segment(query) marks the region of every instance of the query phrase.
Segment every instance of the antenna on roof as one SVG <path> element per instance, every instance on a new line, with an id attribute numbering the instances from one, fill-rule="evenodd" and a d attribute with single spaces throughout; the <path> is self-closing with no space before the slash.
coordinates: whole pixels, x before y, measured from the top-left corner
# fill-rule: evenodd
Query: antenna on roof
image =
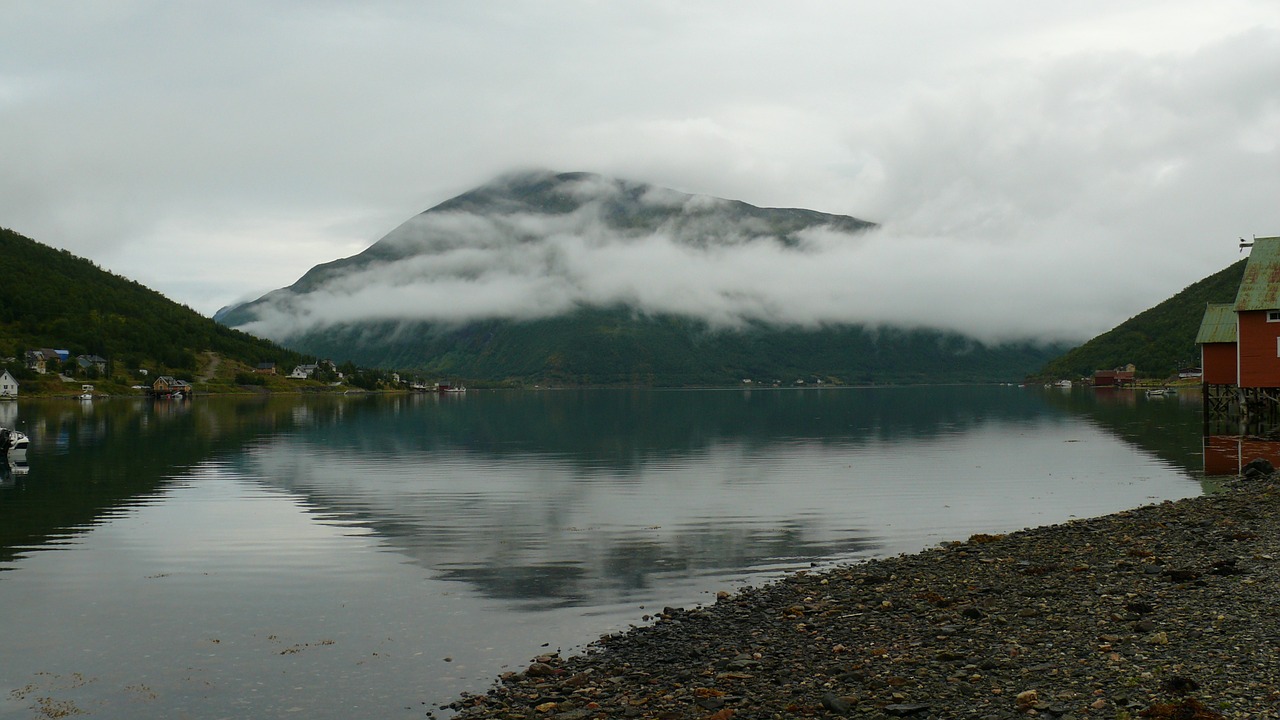
<path id="1" fill-rule="evenodd" d="M 1239 246 L 1242 253 L 1245 248 L 1251 248 L 1254 244 L 1252 240 L 1247 242 L 1242 236 L 1239 240 L 1240 244 Z M 1256 233 L 1253 237 L 1254 240 L 1256 240 Z"/>

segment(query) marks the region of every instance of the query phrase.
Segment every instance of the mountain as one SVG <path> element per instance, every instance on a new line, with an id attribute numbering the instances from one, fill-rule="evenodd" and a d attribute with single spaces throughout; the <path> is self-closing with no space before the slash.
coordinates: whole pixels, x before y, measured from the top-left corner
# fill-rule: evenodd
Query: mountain
<path id="1" fill-rule="evenodd" d="M 824 259 L 856 247 L 873 223 L 852 217 L 792 208 L 766 208 L 585 173 L 530 172 L 505 176 L 418 214 L 357 255 L 316 266 L 290 286 L 217 314 L 216 320 L 270 338 L 303 352 L 367 366 L 425 371 L 440 376 L 495 381 L 684 386 L 762 381 L 913 382 L 962 382 L 1022 379 L 1063 349 L 1029 342 L 991 345 L 955 332 L 857 323 L 838 299 L 803 286 L 816 271 L 835 284 L 844 280 Z M 808 274 L 785 274 L 799 264 Z"/>
<path id="2" fill-rule="evenodd" d="M 69 350 L 73 354 L 92 354 L 135 368 L 145 364 L 171 371 L 194 370 L 198 352 L 211 351 L 251 364 L 272 361 L 283 364 L 300 362 L 302 356 L 268 341 L 220 325 L 138 283 L 100 269 L 90 261 L 40 243 L 11 230 L 0 228 L 0 341 L 0 357 L 18 357 L 24 350 L 47 347 Z"/>
<path id="3" fill-rule="evenodd" d="M 803 209 L 760 208 L 743 202 L 681 193 L 656 186 L 582 173 L 525 172 L 508 175 L 444 202 L 408 220 L 358 255 L 315 266 L 290 287 L 271 292 L 252 302 L 220 310 L 214 318 L 230 326 L 258 329 L 267 337 L 285 338 L 302 326 L 341 324 L 346 304 L 367 287 L 429 282 L 456 288 L 481 281 L 573 280 L 575 256 L 646 247 L 657 239 L 689 251 L 758 249 L 762 241 L 781 249 L 800 252 L 812 232 L 851 235 L 876 226 L 864 220 Z M 441 307 L 419 307 L 399 312 L 390 307 L 361 307 L 362 315 L 395 319 L 418 315 L 456 325 L 462 319 L 512 316 L 511 308 L 479 308 L 469 317 L 444 306 L 457 298 L 443 294 L 430 296 Z M 573 310 L 575 304 L 626 304 L 634 298 L 620 297 L 573 298 L 559 310 Z M 562 313 L 527 308 L 514 316 L 545 317 Z"/>
<path id="4" fill-rule="evenodd" d="M 1208 303 L 1234 302 L 1247 261 L 1247 257 L 1186 288 L 1170 298 L 1122 323 L 1113 329 L 1094 338 L 1047 364 L 1039 374 L 1047 378 L 1075 378 L 1091 376 L 1096 369 L 1108 369 L 1134 363 L 1140 377 L 1166 378 L 1174 374 L 1181 368 L 1200 365 L 1199 351 L 1195 343 L 1195 338 Z"/>

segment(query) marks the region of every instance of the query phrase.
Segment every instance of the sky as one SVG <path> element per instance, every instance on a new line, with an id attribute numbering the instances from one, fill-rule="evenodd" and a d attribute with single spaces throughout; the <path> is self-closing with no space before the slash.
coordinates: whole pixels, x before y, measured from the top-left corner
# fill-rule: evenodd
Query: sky
<path id="1" fill-rule="evenodd" d="M 1031 333 L 1055 339 L 1083 339 L 1103 331 L 1239 259 L 1238 237 L 1280 235 L 1280 4 L 1267 0 L 1048 3 L 1007 0 L 920 3 L 726 0 L 630 3 L 578 0 L 467 3 L 347 2 L 0 0 L 0 224 L 147 285 L 204 314 L 290 284 L 316 264 L 356 254 L 423 210 L 514 169 L 585 171 L 769 207 L 804 207 L 879 223 L 853 250 L 783 266 L 760 287 L 772 303 L 841 304 L 834 318 L 963 327 L 990 337 Z M 736 268 L 698 257 L 702 271 L 648 295 L 680 294 Z M 614 265 L 605 280 L 645 289 L 643 280 Z M 531 301 L 513 286 L 505 292 L 513 308 Z M 637 269 L 663 260 L 657 255 L 626 258 Z M 423 294 L 432 314 L 449 298 Z"/>

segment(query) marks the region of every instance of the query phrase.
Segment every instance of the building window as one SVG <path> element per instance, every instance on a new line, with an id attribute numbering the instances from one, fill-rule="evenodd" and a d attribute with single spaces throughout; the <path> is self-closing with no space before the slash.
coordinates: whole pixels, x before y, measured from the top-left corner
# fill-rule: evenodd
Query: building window
<path id="1" fill-rule="evenodd" d="M 1269 310 L 1267 313 L 1267 322 L 1280 322 L 1280 310 Z"/>

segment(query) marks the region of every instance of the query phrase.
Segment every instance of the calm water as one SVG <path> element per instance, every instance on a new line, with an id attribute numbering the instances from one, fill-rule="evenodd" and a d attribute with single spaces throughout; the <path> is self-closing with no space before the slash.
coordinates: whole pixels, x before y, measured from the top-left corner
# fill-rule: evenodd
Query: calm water
<path id="1" fill-rule="evenodd" d="M 96 717 L 276 718 L 421 717 L 461 691 L 484 691 L 494 676 L 548 650 L 571 650 L 666 606 L 712 602 L 715 591 L 764 582 L 790 569 L 912 551 L 950 539 L 1066 520 L 1203 492 L 1199 396 L 1154 400 L 1133 394 L 988 387 L 830 390 L 473 392 L 461 397 L 207 399 L 155 404 L 133 401 L 0 403 L 0 425 L 23 427 L 33 439 L 26 466 L 0 475 L 0 717 L 27 718 L 77 711 Z"/>

